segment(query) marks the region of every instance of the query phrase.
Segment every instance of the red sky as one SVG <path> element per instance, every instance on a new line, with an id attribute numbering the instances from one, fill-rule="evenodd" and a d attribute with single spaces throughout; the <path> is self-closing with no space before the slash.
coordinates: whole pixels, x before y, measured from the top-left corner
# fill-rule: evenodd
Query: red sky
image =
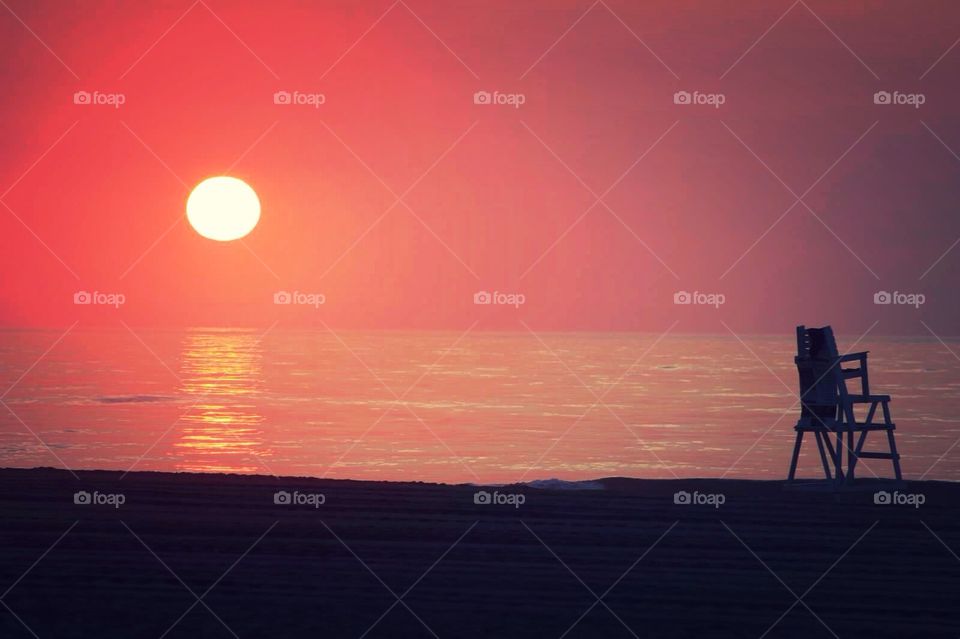
<path id="1" fill-rule="evenodd" d="M 878 333 L 955 334 L 960 312 L 955 290 L 960 248 L 947 252 L 960 235 L 960 126 L 956 121 L 960 10 L 950 2 L 599 2 L 247 2 L 215 0 L 142 3 L 5 0 L 0 10 L 0 39 L 4 44 L 0 225 L 3 326 L 66 326 L 73 323 L 190 326 L 319 325 L 353 328 L 478 328 L 589 330 L 663 330 L 677 320 L 680 331 L 789 332 L 795 323 L 832 323 L 853 334 L 878 322 Z M 219 244 L 199 237 L 183 219 L 188 188 L 227 169 L 256 188 L 264 207 L 260 224 L 243 243 Z M 127 301 L 120 309 L 74 305 L 76 290 L 123 293 Z M 327 301 L 320 309 L 272 304 L 276 290 L 322 293 Z M 521 309 L 473 304 L 476 290 L 523 293 Z M 876 291 L 924 293 L 922 307 L 873 304 Z M 721 308 L 672 303 L 675 291 L 722 293 Z M 282 90 L 325 95 L 322 106 L 273 104 L 273 93 Z M 75 91 L 121 93 L 121 107 L 73 104 Z M 478 90 L 524 94 L 523 106 L 473 104 Z M 675 91 L 724 94 L 722 106 L 673 104 Z M 924 95 L 923 106 L 873 104 L 879 90 Z"/>

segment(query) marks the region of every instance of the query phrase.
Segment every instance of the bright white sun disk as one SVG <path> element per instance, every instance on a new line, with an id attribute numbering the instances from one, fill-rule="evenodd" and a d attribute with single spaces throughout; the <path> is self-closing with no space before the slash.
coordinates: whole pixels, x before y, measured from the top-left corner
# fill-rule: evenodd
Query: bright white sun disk
<path id="1" fill-rule="evenodd" d="M 192 227 L 203 237 L 219 241 L 229 241 L 239 239 L 250 233 L 257 224 L 260 217 L 260 202 L 254 190 L 242 180 L 227 176 L 218 176 L 205 179 L 193 189 L 187 201 L 187 218 Z"/>

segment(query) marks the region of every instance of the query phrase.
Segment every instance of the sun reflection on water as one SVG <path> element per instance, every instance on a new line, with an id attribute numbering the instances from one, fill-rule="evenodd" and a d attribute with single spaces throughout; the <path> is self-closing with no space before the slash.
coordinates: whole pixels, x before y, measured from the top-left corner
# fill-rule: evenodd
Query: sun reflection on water
<path id="1" fill-rule="evenodd" d="M 178 470 L 201 472 L 226 472 L 243 473 L 266 472 L 257 458 L 269 457 L 269 452 L 263 449 L 262 415 L 258 412 L 257 401 L 263 392 L 263 355 L 258 336 L 253 333 L 221 332 L 190 332 L 185 337 L 182 351 L 181 392 L 190 408 L 181 420 L 183 426 L 179 440 L 174 445 L 179 459 Z"/>

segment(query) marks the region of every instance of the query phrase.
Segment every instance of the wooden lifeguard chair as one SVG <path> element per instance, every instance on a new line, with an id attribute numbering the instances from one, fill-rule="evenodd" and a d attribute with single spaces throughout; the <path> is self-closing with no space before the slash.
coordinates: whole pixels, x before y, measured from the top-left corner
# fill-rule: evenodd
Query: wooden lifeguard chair
<path id="1" fill-rule="evenodd" d="M 797 434 L 788 476 L 788 483 L 794 480 L 804 434 L 809 432 L 814 434 L 826 479 L 838 484 L 853 482 L 858 459 L 890 459 L 897 481 L 903 480 L 894 435 L 895 425 L 892 421 L 889 408 L 890 395 L 870 395 L 866 352 L 839 354 L 831 326 L 813 329 L 798 325 L 796 363 L 799 375 L 801 414 L 795 428 Z M 886 431 L 889 452 L 865 452 L 863 448 L 868 433 L 874 431 Z M 860 379 L 860 394 L 849 393 L 845 381 Z M 857 421 L 855 410 L 857 406 L 868 407 L 863 421 Z M 882 413 L 882 421 L 875 421 L 879 407 Z M 842 365 L 855 362 L 858 366 L 846 368 Z M 848 454 L 844 471 L 844 448 Z M 855 432 L 858 436 L 854 443 Z"/>

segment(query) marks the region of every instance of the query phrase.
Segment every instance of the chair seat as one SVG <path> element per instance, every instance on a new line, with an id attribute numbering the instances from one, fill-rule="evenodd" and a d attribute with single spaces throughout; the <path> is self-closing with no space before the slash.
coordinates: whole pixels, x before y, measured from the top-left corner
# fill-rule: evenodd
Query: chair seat
<path id="1" fill-rule="evenodd" d="M 862 403 L 885 402 L 891 401 L 891 397 L 888 395 L 847 395 L 848 399 L 853 403 Z"/>
<path id="2" fill-rule="evenodd" d="M 851 432 L 875 431 L 886 430 L 895 430 L 895 423 L 874 423 L 868 424 L 859 422 L 851 424 L 839 422 L 835 420 L 823 420 L 824 423 L 810 423 L 798 422 L 794 428 L 798 432 Z"/>

